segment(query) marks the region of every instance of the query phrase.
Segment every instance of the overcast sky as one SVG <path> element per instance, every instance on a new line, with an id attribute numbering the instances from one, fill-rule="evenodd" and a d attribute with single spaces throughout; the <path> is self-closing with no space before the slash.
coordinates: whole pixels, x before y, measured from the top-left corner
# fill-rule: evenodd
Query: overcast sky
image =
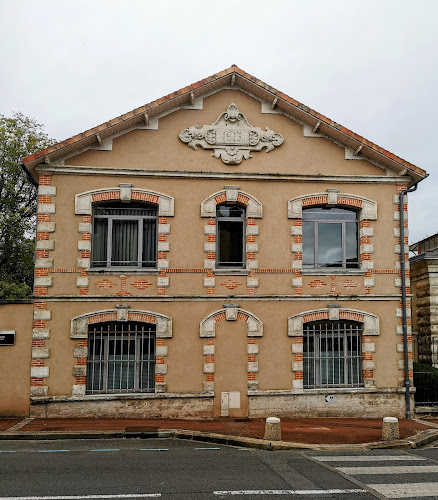
<path id="1" fill-rule="evenodd" d="M 435 174 L 436 115 L 438 100 L 438 0 L 235 0 L 205 1 L 157 0 L 0 0 L 0 114 L 10 115 L 15 110 L 31 116 L 44 125 L 49 135 L 58 140 L 65 139 L 235 64 L 251 74 L 403 158 L 428 171 L 430 177 L 419 184 L 418 191 L 410 196 L 410 243 L 438 232 L 438 178 Z"/>

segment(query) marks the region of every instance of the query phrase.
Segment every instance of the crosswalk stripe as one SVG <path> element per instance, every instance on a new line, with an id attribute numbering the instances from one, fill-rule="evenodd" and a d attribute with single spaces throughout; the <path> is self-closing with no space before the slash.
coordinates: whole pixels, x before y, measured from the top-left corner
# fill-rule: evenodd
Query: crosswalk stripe
<path id="1" fill-rule="evenodd" d="M 312 456 L 312 458 L 319 461 L 328 462 L 357 462 L 392 461 L 424 461 L 428 459 L 416 456 L 410 456 L 404 455 L 400 456 L 390 455 L 366 456 L 358 456 Z"/>
<path id="2" fill-rule="evenodd" d="M 434 465 L 430 466 L 425 465 L 423 466 L 395 466 L 373 467 L 372 466 L 366 467 L 342 467 L 336 468 L 347 475 L 367 475 L 390 474 L 400 474 L 433 473 L 438 472 L 438 466 Z"/>
<path id="3" fill-rule="evenodd" d="M 382 494 L 388 498 L 402 499 L 403 498 L 420 497 L 436 499 L 438 494 L 438 482 L 430 482 L 428 483 L 411 483 L 399 484 L 401 483 L 393 484 L 371 484 L 370 487 Z"/>

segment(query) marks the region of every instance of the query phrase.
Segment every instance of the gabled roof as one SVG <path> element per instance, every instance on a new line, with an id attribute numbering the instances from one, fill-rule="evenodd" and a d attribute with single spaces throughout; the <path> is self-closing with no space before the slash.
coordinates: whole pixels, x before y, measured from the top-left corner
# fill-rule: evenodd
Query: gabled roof
<path id="1" fill-rule="evenodd" d="M 386 150 L 281 92 L 252 76 L 235 65 L 227 69 L 190 85 L 102 124 L 31 155 L 21 160 L 31 175 L 35 176 L 35 167 L 40 164 L 45 163 L 49 164 L 64 157 L 78 153 L 89 147 L 95 147 L 108 137 L 138 125 L 146 123 L 152 118 L 163 113 L 194 102 L 196 98 L 208 93 L 216 91 L 222 87 L 235 86 L 259 98 L 272 103 L 271 107 L 283 111 L 299 121 L 309 125 L 323 134 L 346 147 L 350 148 L 361 157 L 376 162 L 394 171 L 400 175 L 410 175 L 415 183 L 425 178 L 428 174 L 422 169 Z"/>

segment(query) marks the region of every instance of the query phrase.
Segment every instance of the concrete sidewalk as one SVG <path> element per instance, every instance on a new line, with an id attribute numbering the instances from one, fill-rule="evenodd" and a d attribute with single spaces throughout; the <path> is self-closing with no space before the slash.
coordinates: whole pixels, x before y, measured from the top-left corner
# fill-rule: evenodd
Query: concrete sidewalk
<path id="1" fill-rule="evenodd" d="M 400 440 L 388 442 L 381 441 L 382 419 L 307 418 L 303 419 L 282 419 L 282 441 L 272 442 L 263 440 L 265 423 L 265 419 L 246 419 L 186 420 L 164 419 L 63 418 L 29 419 L 0 419 L 0 439 L 50 439 L 87 438 L 174 437 L 219 443 L 270 449 L 360 449 L 405 447 L 416 448 L 438 439 L 438 420 L 399 420 Z"/>

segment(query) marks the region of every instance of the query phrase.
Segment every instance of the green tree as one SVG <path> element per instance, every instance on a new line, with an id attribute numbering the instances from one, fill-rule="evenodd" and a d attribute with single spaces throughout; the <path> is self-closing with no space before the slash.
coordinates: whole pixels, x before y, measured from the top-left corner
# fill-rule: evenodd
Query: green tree
<path id="1" fill-rule="evenodd" d="M 44 131 L 43 126 L 34 120 L 20 113 L 14 113 L 12 117 L 0 116 L 0 299 L 16 299 L 28 297 L 32 292 L 33 274 L 34 242 L 36 222 L 36 211 L 37 193 L 36 189 L 28 179 L 21 166 L 21 159 L 54 143 Z"/>

